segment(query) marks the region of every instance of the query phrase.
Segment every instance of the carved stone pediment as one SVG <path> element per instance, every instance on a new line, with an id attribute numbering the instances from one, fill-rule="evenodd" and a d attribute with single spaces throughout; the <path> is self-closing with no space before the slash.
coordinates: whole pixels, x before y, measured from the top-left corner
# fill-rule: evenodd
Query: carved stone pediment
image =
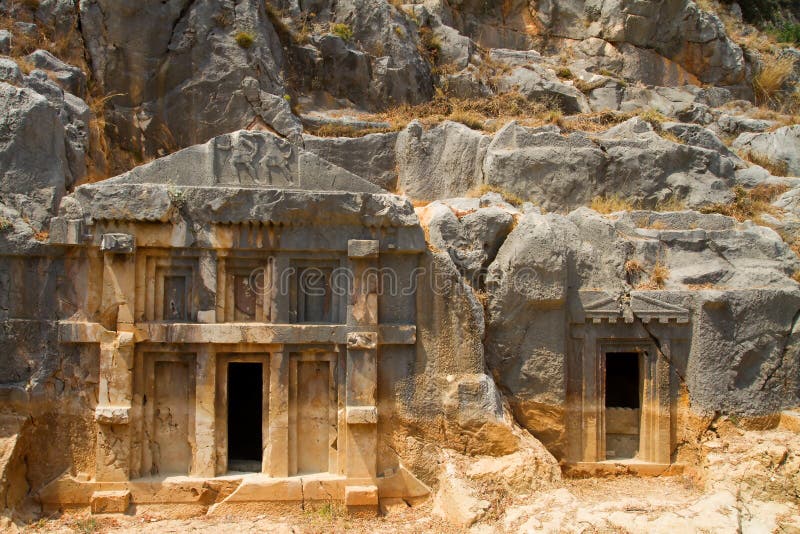
<path id="1" fill-rule="evenodd" d="M 678 324 L 685 324 L 689 322 L 689 311 L 683 307 L 660 300 L 658 292 L 631 292 L 629 296 L 621 296 L 605 291 L 590 290 L 579 292 L 580 300 L 580 308 L 583 318 L 577 316 L 579 322 L 585 322 L 599 323 L 603 321 L 614 323 L 621 319 L 626 323 L 632 323 L 636 317 L 644 323 L 648 323 L 654 320 L 661 323 L 674 322 Z"/>
<path id="2" fill-rule="evenodd" d="M 618 296 L 604 291 L 588 290 L 579 292 L 581 308 L 585 321 L 589 321 L 595 323 L 599 323 L 604 320 L 613 323 L 623 317 L 623 307 Z"/>
<path id="3" fill-rule="evenodd" d="M 645 323 L 655 320 L 661 323 L 667 323 L 671 321 L 681 324 L 685 324 L 689 322 L 689 310 L 680 306 L 663 301 L 658 298 L 658 293 L 650 292 L 631 292 L 629 305 L 633 315 Z"/>

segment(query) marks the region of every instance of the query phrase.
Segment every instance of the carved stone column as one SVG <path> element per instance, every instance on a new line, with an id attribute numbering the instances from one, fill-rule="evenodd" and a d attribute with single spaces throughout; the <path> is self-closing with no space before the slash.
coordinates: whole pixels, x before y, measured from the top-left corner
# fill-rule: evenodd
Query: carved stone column
<path id="1" fill-rule="evenodd" d="M 273 477 L 287 477 L 289 472 L 289 355 L 284 350 L 270 353 L 269 362 L 269 430 L 267 448 L 264 455 L 264 471 Z"/>
<path id="2" fill-rule="evenodd" d="M 215 405 L 216 383 L 216 358 L 209 344 L 198 349 L 196 356 L 195 414 L 195 448 L 191 472 L 193 476 L 202 477 L 214 477 L 216 468 L 216 444 L 215 436 L 216 416 Z"/>
<path id="3" fill-rule="evenodd" d="M 373 240 L 349 240 L 348 247 L 353 283 L 347 309 L 347 320 L 348 328 L 345 384 L 346 406 L 346 452 L 345 473 L 348 479 L 345 491 L 345 504 L 350 507 L 378 507 L 378 496 L 376 482 L 377 456 L 377 360 L 378 338 L 378 289 L 377 262 L 380 242 Z"/>
<path id="4" fill-rule="evenodd" d="M 130 416 L 133 392 L 134 338 L 134 321 L 133 316 L 135 292 L 135 242 L 133 236 L 125 234 L 104 234 L 101 241 L 103 256 L 102 309 L 103 320 L 109 330 L 103 333 L 100 340 L 99 396 L 95 416 L 98 426 L 96 466 L 95 478 L 99 481 L 123 481 L 129 479 L 131 444 Z"/>

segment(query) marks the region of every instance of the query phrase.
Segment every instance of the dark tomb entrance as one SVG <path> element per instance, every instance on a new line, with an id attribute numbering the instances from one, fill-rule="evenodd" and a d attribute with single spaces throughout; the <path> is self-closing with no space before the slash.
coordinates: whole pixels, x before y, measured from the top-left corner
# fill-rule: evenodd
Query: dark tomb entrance
<path id="1" fill-rule="evenodd" d="M 261 472 L 262 468 L 262 453 L 263 383 L 261 363 L 253 363 L 231 362 L 228 368 L 228 382 L 227 386 L 228 400 L 228 418 L 227 422 L 228 448 L 228 469 L 232 471 Z"/>
<path id="2" fill-rule="evenodd" d="M 639 447 L 641 400 L 642 385 L 640 367 L 640 354 L 636 352 L 610 352 L 606 354 L 605 369 L 605 397 L 606 459 L 630 459 L 636 457 Z"/>

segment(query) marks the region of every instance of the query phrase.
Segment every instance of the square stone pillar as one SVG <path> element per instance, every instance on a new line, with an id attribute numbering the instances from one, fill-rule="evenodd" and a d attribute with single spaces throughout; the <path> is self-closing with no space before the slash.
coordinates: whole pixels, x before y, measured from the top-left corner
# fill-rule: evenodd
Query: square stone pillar
<path id="1" fill-rule="evenodd" d="M 197 477 L 214 477 L 216 469 L 216 436 L 215 432 L 216 422 L 215 400 L 216 390 L 216 358 L 209 344 L 198 348 L 196 355 L 195 413 L 195 450 L 193 456 L 191 474 Z"/>
<path id="2" fill-rule="evenodd" d="M 101 239 L 101 250 L 103 254 L 103 272 L 101 306 L 101 314 L 103 325 L 110 330 L 134 332 L 135 288 L 135 241 L 133 236 L 126 234 L 104 234 Z"/>
<path id="3" fill-rule="evenodd" d="M 263 471 L 274 477 L 288 477 L 289 471 L 289 354 L 280 351 L 271 353 L 269 359 L 269 424 L 268 441 L 263 460 L 264 464 Z"/>
<path id="4" fill-rule="evenodd" d="M 100 249 L 103 253 L 103 272 L 101 302 L 102 320 L 108 331 L 101 335 L 100 344 L 98 402 L 95 412 L 95 419 L 98 424 L 96 467 L 95 478 L 99 481 L 128 481 L 130 474 L 131 434 L 130 422 L 133 391 L 133 374 L 135 346 L 134 332 L 135 286 L 135 238 L 127 234 L 103 234 Z"/>
<path id="5" fill-rule="evenodd" d="M 349 240 L 348 253 L 353 280 L 347 308 L 347 320 L 348 330 L 345 380 L 346 444 L 345 474 L 347 478 L 347 487 L 353 491 L 346 491 L 345 504 L 349 506 L 366 507 L 378 506 L 376 479 L 378 439 L 377 434 L 377 360 L 378 338 L 378 266 L 379 242 L 375 240 Z"/>
<path id="6" fill-rule="evenodd" d="M 100 365 L 99 398 L 95 413 L 95 419 L 98 425 L 96 468 L 95 478 L 99 481 L 122 481 L 129 480 L 131 441 L 130 417 L 132 398 L 132 375 L 134 359 L 134 343 L 133 334 L 129 332 L 106 332 L 102 337 L 100 344 Z"/>

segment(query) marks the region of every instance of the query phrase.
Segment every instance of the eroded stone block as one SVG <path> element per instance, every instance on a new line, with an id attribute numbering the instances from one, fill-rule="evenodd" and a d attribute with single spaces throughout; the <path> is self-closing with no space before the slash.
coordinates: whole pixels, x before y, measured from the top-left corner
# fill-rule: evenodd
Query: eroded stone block
<path id="1" fill-rule="evenodd" d="M 91 499 L 91 510 L 93 514 L 98 514 L 125 513 L 130 503 L 131 493 L 127 490 L 119 490 L 117 491 L 98 491 L 93 493 Z"/>
<path id="2" fill-rule="evenodd" d="M 345 488 L 345 504 L 349 507 L 361 507 L 378 506 L 378 490 L 377 486 L 371 485 L 369 486 L 349 486 Z"/>
<path id="3" fill-rule="evenodd" d="M 379 240 L 348 240 L 348 256 L 352 258 L 374 258 L 378 257 L 379 251 Z"/>
<path id="4" fill-rule="evenodd" d="M 95 421 L 104 424 L 126 424 L 130 422 L 129 415 L 130 411 L 128 407 L 112 406 L 98 406 L 95 410 Z"/>
<path id="5" fill-rule="evenodd" d="M 347 424 L 377 424 L 378 416 L 377 411 L 377 407 L 373 406 L 347 406 Z"/>
<path id="6" fill-rule="evenodd" d="M 101 250 L 105 252 L 109 252 L 125 254 L 132 254 L 135 250 L 135 237 L 129 234 L 119 233 L 108 233 L 102 235 L 101 242 Z"/>
<path id="7" fill-rule="evenodd" d="M 365 350 L 370 349 L 374 349 L 377 347 L 378 337 L 376 332 L 350 332 L 347 337 L 348 348 L 353 349 L 361 349 Z"/>

